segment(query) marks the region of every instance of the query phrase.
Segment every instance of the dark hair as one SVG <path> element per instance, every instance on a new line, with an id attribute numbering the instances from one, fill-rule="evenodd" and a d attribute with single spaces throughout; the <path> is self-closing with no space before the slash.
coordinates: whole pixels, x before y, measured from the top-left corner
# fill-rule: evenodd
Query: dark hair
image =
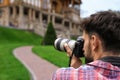
<path id="1" fill-rule="evenodd" d="M 100 12 L 96 12 L 98 13 L 94 14 L 87 18 L 82 22 L 82 27 L 84 31 L 85 29 L 85 32 L 87 32 L 89 36 L 93 34 L 94 33 L 98 35 L 102 42 L 103 50 L 106 51 L 111 51 L 115 53 L 116 53 L 120 52 L 120 14 L 116 12 L 110 11 L 102 11 Z"/>

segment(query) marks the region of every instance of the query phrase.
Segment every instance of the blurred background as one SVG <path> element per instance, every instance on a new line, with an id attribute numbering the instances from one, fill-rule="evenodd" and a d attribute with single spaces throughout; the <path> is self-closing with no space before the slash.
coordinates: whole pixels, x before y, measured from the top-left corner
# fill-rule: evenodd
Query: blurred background
<path id="1" fill-rule="evenodd" d="M 17 48 L 23 46 L 33 46 L 32 51 L 41 58 L 42 58 L 48 61 L 58 67 L 67 67 L 69 61 L 65 53 L 66 52 L 61 52 L 56 50 L 53 45 L 55 39 L 61 37 L 61 38 L 74 39 L 74 41 L 77 37 L 82 35 L 81 25 L 81 21 L 86 17 L 87 17 L 96 12 L 104 10 L 112 10 L 118 12 L 120 11 L 120 0 L 0 0 L 0 80 L 31 80 L 31 74 L 21 62 L 13 55 L 13 51 Z M 84 56 L 82 59 L 84 64 Z"/>

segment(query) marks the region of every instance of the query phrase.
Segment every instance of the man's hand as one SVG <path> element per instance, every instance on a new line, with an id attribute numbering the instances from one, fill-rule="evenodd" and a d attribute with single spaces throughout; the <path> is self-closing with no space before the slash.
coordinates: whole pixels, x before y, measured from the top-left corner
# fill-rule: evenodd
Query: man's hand
<path id="1" fill-rule="evenodd" d="M 69 57 L 73 56 L 72 55 L 72 51 L 68 45 L 69 44 L 65 43 L 64 46 L 66 50 L 68 58 Z"/>
<path id="2" fill-rule="evenodd" d="M 78 58 L 74 56 L 74 53 L 73 56 L 72 55 L 72 50 L 70 48 L 66 42 L 64 45 L 64 46 L 66 50 L 68 58 L 69 57 L 71 57 L 72 56 L 71 64 L 70 65 L 71 67 L 78 68 L 82 63 L 82 61 Z"/>

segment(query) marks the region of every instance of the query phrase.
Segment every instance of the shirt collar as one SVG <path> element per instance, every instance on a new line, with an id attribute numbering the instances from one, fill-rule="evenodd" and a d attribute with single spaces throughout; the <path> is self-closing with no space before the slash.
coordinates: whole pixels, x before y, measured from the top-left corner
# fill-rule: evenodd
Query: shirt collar
<path id="1" fill-rule="evenodd" d="M 111 70 L 120 71 L 120 67 L 119 69 L 120 66 L 116 66 L 119 65 L 120 63 L 118 65 L 118 62 L 120 62 L 120 57 L 117 57 L 117 60 L 116 57 L 103 57 L 105 58 L 101 58 L 100 60 L 97 60 L 87 64 L 88 65 L 102 68 Z M 113 59 L 114 59 L 114 60 L 113 61 Z M 115 61 L 116 61 L 116 62 L 115 63 Z M 113 65 L 114 64 L 116 65 Z"/>
<path id="2" fill-rule="evenodd" d="M 106 57 L 104 57 L 99 60 L 101 60 L 105 62 L 108 62 L 115 66 L 116 66 L 120 67 L 120 57 L 108 56 Z"/>

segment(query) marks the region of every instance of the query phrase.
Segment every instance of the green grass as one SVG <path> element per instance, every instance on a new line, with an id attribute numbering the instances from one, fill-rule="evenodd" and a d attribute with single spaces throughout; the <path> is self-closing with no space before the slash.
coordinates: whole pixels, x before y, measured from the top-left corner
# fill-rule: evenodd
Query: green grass
<path id="1" fill-rule="evenodd" d="M 36 46 L 33 48 L 33 52 L 34 52 L 41 57 L 56 65 L 59 67 L 67 67 L 68 66 L 68 62 L 69 60 L 65 53 L 61 52 L 57 50 L 52 46 Z"/>
<path id="2" fill-rule="evenodd" d="M 3 44 L 10 43 L 14 42 L 12 43 L 22 43 L 35 44 L 40 44 L 41 40 L 41 38 L 38 38 L 41 36 L 35 35 L 35 34 L 31 32 L 31 33 L 28 31 L 18 30 L 10 28 L 8 28 L 0 27 L 0 41 L 1 45 L 3 42 Z"/>
<path id="3" fill-rule="evenodd" d="M 13 29 L 8 28 L 0 27 L 0 80 L 30 80 L 30 76 L 31 76 L 27 69 L 14 57 L 13 53 L 12 53 L 15 48 L 20 46 L 31 45 L 39 45 L 41 41 L 42 38 L 40 36 L 36 35 L 35 34 L 28 31 L 25 31 Z"/>
<path id="4" fill-rule="evenodd" d="M 12 51 L 15 47 L 22 46 L 22 45 L 18 43 L 19 44 L 12 44 L 14 43 L 10 44 L 2 45 L 0 47 L 0 80 L 30 80 L 30 75 L 26 69 L 24 67 L 13 55 Z"/>
<path id="5" fill-rule="evenodd" d="M 28 31 L 19 30 L 8 28 L 0 27 L 0 80 L 30 80 L 30 76 L 31 76 L 27 69 L 14 57 L 13 53 L 12 53 L 15 48 L 17 47 L 29 45 L 34 45 L 33 51 L 38 55 L 43 58 L 56 65 L 59 67 L 67 67 L 69 62 L 69 61 L 68 57 L 67 57 L 65 52 L 61 52 L 57 50 L 52 46 L 41 46 L 40 44 L 42 40 L 42 37 L 39 36 L 34 34 L 35 33 L 32 33 Z M 84 59 L 83 60 L 84 62 Z"/>
<path id="6" fill-rule="evenodd" d="M 32 51 L 41 57 L 56 65 L 59 67 L 68 67 L 69 63 L 69 59 L 66 54 L 65 52 L 61 52 L 57 50 L 52 46 L 36 46 L 31 50 L 34 50 Z M 84 58 L 81 58 L 83 63 L 85 63 L 85 62 Z"/>

